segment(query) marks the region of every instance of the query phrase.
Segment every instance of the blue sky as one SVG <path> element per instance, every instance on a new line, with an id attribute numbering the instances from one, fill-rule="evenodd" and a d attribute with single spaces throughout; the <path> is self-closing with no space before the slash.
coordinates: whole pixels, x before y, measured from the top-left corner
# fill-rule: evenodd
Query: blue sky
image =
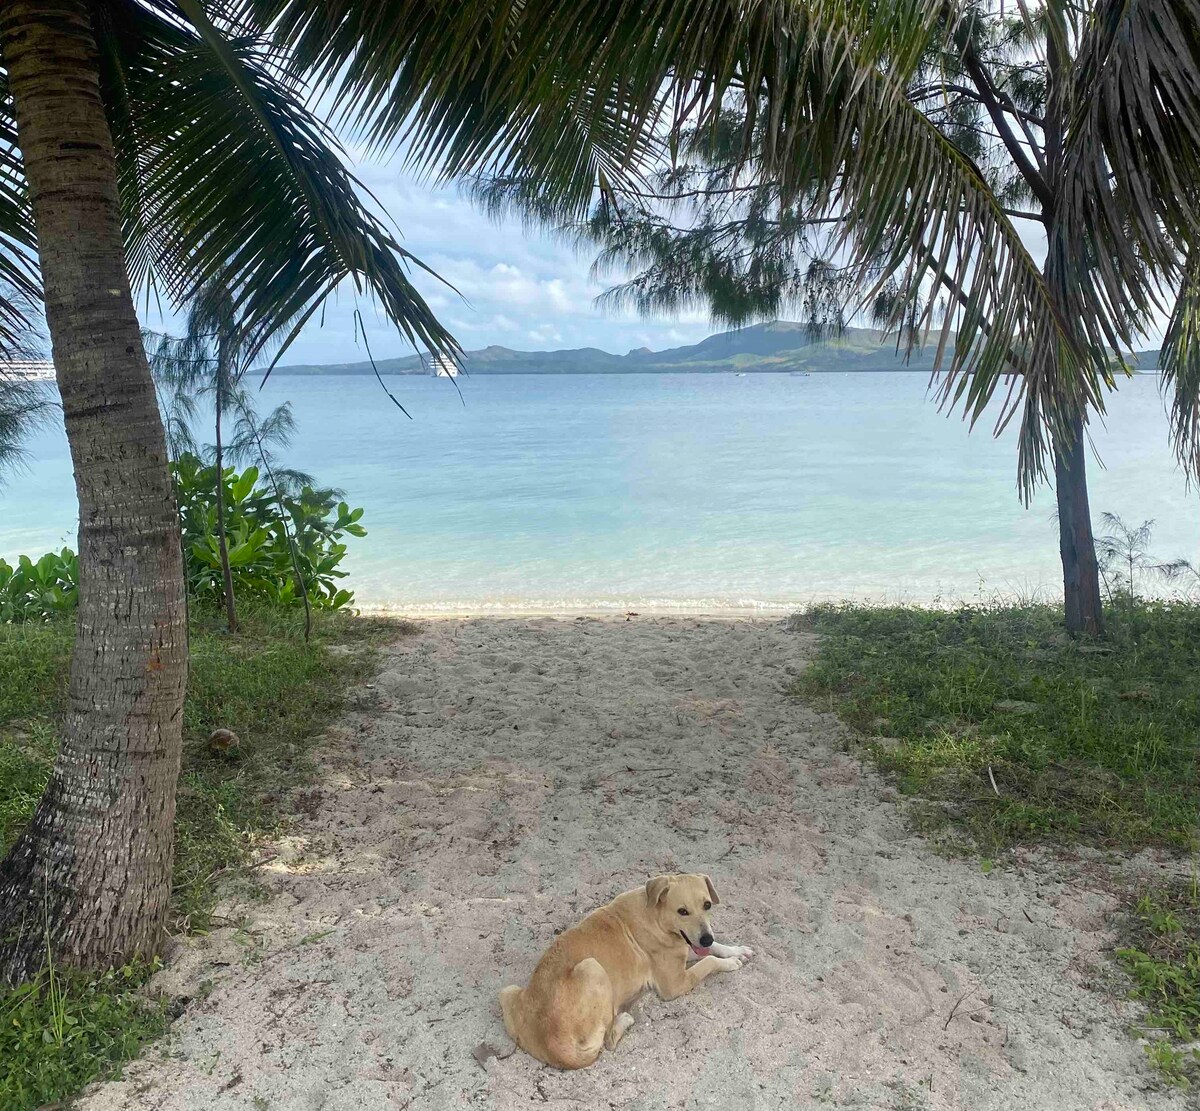
<path id="1" fill-rule="evenodd" d="M 495 223 L 454 188 L 437 189 L 404 172 L 398 158 L 389 164 L 363 163 L 355 171 L 401 231 L 403 246 L 452 284 L 458 292 L 415 270 L 412 277 L 437 313 L 467 351 L 493 344 L 528 350 L 591 346 L 618 353 L 640 346 L 660 349 L 698 341 L 715 330 L 702 312 L 677 320 L 644 321 L 633 314 L 598 309 L 593 302 L 605 285 L 589 280 L 590 260 L 550 233 L 527 230 L 517 218 Z M 329 302 L 322 325 L 311 323 L 283 357 L 283 363 L 324 363 L 366 359 L 360 339 L 356 345 L 353 312 L 356 304 L 351 291 Z M 372 354 L 377 359 L 413 353 L 370 301 L 360 303 Z"/>

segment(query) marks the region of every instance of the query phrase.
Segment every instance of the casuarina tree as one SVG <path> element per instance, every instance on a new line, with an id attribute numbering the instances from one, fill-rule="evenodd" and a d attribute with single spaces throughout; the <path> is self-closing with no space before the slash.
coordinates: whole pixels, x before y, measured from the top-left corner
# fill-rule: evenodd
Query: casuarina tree
<path id="1" fill-rule="evenodd" d="M 649 182 L 603 188 L 587 219 L 574 227 L 586 245 L 600 244 L 599 270 L 629 274 L 607 297 L 653 314 L 701 306 L 733 326 L 797 310 L 818 328 L 863 315 L 898 334 L 902 347 L 925 342 L 942 370 L 941 397 L 977 421 L 998 391 L 997 431 L 1015 419 L 1019 426 L 1019 484 L 1025 497 L 1043 476 L 1056 486 L 1066 622 L 1072 632 L 1102 631 L 1101 588 L 1086 480 L 1087 421 L 1125 370 L 1139 337 L 1172 318 L 1161 362 L 1172 401 L 1174 441 L 1184 467 L 1195 476 L 1200 462 L 1200 287 L 1193 249 L 1198 227 L 1197 155 L 1200 151 L 1200 4 L 1162 0 L 1046 3 L 932 5 L 924 45 L 905 59 L 914 22 L 892 12 L 895 41 L 877 52 L 853 48 L 809 90 L 783 95 L 797 71 L 785 43 L 773 44 L 775 68 L 756 83 L 741 82 L 709 113 L 682 120 Z M 555 197 L 518 170 L 483 180 L 476 192 L 493 207 L 515 204 L 550 221 L 563 215 Z M 861 91 L 829 132 L 820 99 L 839 105 L 856 82 Z M 848 18 L 836 4 L 799 5 L 816 21 Z"/>

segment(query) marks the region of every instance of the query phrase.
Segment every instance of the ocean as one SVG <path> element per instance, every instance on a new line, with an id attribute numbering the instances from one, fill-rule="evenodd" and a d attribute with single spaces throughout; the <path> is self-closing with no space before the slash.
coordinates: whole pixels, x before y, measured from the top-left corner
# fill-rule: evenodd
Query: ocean
<path id="1" fill-rule="evenodd" d="M 292 401 L 299 432 L 286 460 L 345 490 L 351 504 L 365 507 L 366 538 L 349 541 L 349 582 L 361 606 L 417 613 L 666 610 L 779 610 L 822 599 L 928 602 L 1058 596 L 1060 585 L 1053 492 L 1042 488 L 1028 509 L 1018 499 L 1014 435 L 993 439 L 991 422 L 974 429 L 937 411 L 924 372 L 791 375 L 479 375 L 450 380 L 393 376 L 385 381 L 414 419 L 394 408 L 373 378 L 273 376 L 259 396 L 261 408 Z M 1196 503 L 1172 457 L 1157 377 L 1143 376 L 1123 383 L 1103 424 L 1094 421 L 1090 475 L 1093 513 L 1114 512 L 1134 525 L 1153 518 L 1153 555 L 1196 560 L 1200 528 Z M 58 427 L 31 440 L 29 465 L 0 486 L 0 557 L 75 544 L 76 509 L 65 437 Z"/>

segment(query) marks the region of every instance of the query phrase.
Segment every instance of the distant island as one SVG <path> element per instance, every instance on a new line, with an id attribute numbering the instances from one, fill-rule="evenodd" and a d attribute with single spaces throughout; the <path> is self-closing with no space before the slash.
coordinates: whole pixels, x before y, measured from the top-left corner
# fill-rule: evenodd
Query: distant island
<path id="1" fill-rule="evenodd" d="M 907 360 L 897 349 L 895 337 L 874 329 L 850 328 L 836 338 L 814 340 L 805 323 L 778 321 L 715 334 L 695 344 L 659 351 L 641 348 L 620 356 L 593 347 L 547 351 L 519 351 L 496 345 L 465 353 L 464 364 L 466 374 L 580 374 L 878 372 L 932 369 L 934 349 L 915 350 Z M 375 372 L 369 360 L 351 363 L 279 366 L 273 373 L 300 375 L 369 375 Z M 414 355 L 376 361 L 380 375 L 430 375 L 429 359 Z M 1138 369 L 1151 370 L 1157 367 L 1158 351 L 1145 351 L 1136 355 Z"/>

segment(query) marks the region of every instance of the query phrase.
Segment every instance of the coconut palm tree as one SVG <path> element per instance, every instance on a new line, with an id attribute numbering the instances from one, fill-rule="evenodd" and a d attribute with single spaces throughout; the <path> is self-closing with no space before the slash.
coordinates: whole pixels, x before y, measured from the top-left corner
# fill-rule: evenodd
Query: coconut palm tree
<path id="1" fill-rule="evenodd" d="M 279 65 L 262 30 L 229 6 L 187 0 L 11 0 L 0 7 L 0 129 L 9 138 L 0 155 L 0 296 L 8 286 L 43 300 L 79 496 L 80 597 L 61 748 L 50 783 L 30 823 L 0 866 L 0 979 L 19 980 L 41 964 L 47 952 L 76 966 L 103 966 L 157 950 L 168 907 L 187 656 L 184 592 L 178 526 L 163 429 L 134 306 L 133 290 L 150 290 L 182 306 L 212 280 L 229 290 L 248 351 L 259 350 L 286 325 L 284 343 L 343 283 L 372 294 L 407 339 L 452 354 L 455 348 L 409 280 L 406 255 L 386 226 L 366 207 L 327 130 L 306 107 L 293 76 Z M 0 297 L 0 343 L 29 321 L 19 297 Z"/>
<path id="2" fill-rule="evenodd" d="M 799 310 L 819 329 L 862 313 L 900 335 L 902 346 L 929 342 L 945 370 L 939 396 L 977 420 L 1001 383 L 1011 387 L 997 414 L 997 430 L 1020 418 L 1019 482 L 1027 499 L 1037 479 L 1051 476 L 1056 488 L 1067 628 L 1074 632 L 1102 632 L 1101 587 L 1086 482 L 1086 426 L 1141 335 L 1162 325 L 1174 293 L 1179 293 L 1162 363 L 1173 396 L 1173 433 L 1180 460 L 1192 475 L 1200 462 L 1200 285 L 1190 267 L 1200 214 L 1195 174 L 1200 150 L 1200 6 L 1195 2 L 1044 2 L 1009 6 L 944 5 L 915 66 L 856 64 L 844 75 L 875 94 L 846 116 L 844 145 L 830 162 L 803 119 L 798 134 L 767 79 L 675 136 L 659 170 L 647 186 L 606 189 L 577 231 L 585 244 L 600 244 L 599 271 L 628 275 L 606 299 L 653 314 L 701 305 L 732 326 Z M 513 204 L 553 220 L 554 200 L 517 173 L 484 180 L 475 192 L 494 209 Z M 1041 265 L 1013 240 L 1019 235 L 1047 252 Z M 792 159 L 780 164 L 781 134 Z"/>

